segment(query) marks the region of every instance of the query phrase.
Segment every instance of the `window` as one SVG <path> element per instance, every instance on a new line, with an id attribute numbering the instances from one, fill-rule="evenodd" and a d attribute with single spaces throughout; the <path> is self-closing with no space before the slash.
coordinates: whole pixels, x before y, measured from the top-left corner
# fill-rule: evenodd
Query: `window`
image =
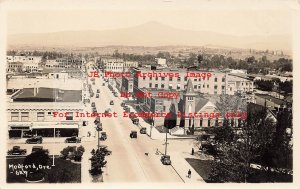
<path id="1" fill-rule="evenodd" d="M 197 81 L 197 78 L 195 78 L 194 81 Z"/>
<path id="2" fill-rule="evenodd" d="M 169 77 L 169 81 L 172 81 L 173 78 L 171 77 Z"/>
<path id="3" fill-rule="evenodd" d="M 152 88 L 152 83 L 149 83 L 149 88 Z"/>
<path id="4" fill-rule="evenodd" d="M 172 84 L 169 84 L 169 89 L 172 89 Z"/>
<path id="5" fill-rule="evenodd" d="M 150 80 L 152 80 L 152 77 L 149 77 Z"/>
<path id="6" fill-rule="evenodd" d="M 158 78 L 158 77 L 156 77 L 155 79 L 157 82 Z"/>
<path id="7" fill-rule="evenodd" d="M 201 81 L 201 78 L 199 78 L 198 81 Z"/>
<path id="8" fill-rule="evenodd" d="M 207 83 L 207 88 L 209 88 L 209 85 Z"/>
<path id="9" fill-rule="evenodd" d="M 205 84 L 203 84 L 203 88 L 205 88 Z"/>
<path id="10" fill-rule="evenodd" d="M 45 116 L 44 113 L 45 112 L 37 112 L 37 121 L 43 121 L 45 117 L 43 116 Z"/>
<path id="11" fill-rule="evenodd" d="M 215 84 L 214 89 L 217 89 L 217 85 L 216 86 Z"/>
<path id="12" fill-rule="evenodd" d="M 145 80 L 145 77 L 143 77 L 143 80 Z"/>
<path id="13" fill-rule="evenodd" d="M 68 112 L 67 117 L 66 115 L 66 120 L 73 120 L 73 112 Z"/>
<path id="14" fill-rule="evenodd" d="M 21 112 L 21 121 L 29 121 L 29 112 Z"/>
<path id="15" fill-rule="evenodd" d="M 166 80 L 165 79 L 165 77 L 162 77 L 162 81 Z"/>
<path id="16" fill-rule="evenodd" d="M 201 117 L 200 122 L 200 127 L 204 126 L 203 125 L 203 119 Z"/>
<path id="17" fill-rule="evenodd" d="M 222 90 L 226 89 L 225 88 L 225 86 L 222 86 Z"/>
<path id="18" fill-rule="evenodd" d="M 217 78 L 215 78 L 215 82 L 217 82 Z"/>
<path id="19" fill-rule="evenodd" d="M 179 77 L 178 76 L 177 81 L 181 81 L 181 78 Z"/>
<path id="20" fill-rule="evenodd" d="M 164 84 L 161 84 L 161 88 L 164 88 Z"/>
<path id="21" fill-rule="evenodd" d="M 197 85 L 194 85 L 194 89 L 197 89 Z"/>
<path id="22" fill-rule="evenodd" d="M 166 110 L 166 106 L 163 106 L 163 112 L 167 111 Z"/>
<path id="23" fill-rule="evenodd" d="M 11 121 L 19 121 L 19 112 L 11 112 Z"/>
<path id="24" fill-rule="evenodd" d="M 244 83 L 242 81 L 242 87 Z"/>
<path id="25" fill-rule="evenodd" d="M 158 88 L 158 84 L 155 84 L 155 88 Z"/>
<path id="26" fill-rule="evenodd" d="M 212 126 L 211 125 L 211 121 L 212 120 L 208 119 L 208 127 Z"/>
<path id="27" fill-rule="evenodd" d="M 180 90 L 180 84 L 177 84 L 177 90 Z"/>
<path id="28" fill-rule="evenodd" d="M 187 77 L 184 77 L 184 81 L 187 81 Z"/>

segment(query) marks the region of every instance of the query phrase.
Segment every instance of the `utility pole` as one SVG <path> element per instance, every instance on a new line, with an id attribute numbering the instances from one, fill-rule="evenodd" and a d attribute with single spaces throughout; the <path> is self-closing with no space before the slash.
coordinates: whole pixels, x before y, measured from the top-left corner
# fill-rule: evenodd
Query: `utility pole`
<path id="1" fill-rule="evenodd" d="M 167 140 L 167 135 L 169 131 L 168 127 L 167 129 L 166 127 L 166 137 L 165 150 L 165 155 L 167 155 L 167 143 L 168 145 Z"/>

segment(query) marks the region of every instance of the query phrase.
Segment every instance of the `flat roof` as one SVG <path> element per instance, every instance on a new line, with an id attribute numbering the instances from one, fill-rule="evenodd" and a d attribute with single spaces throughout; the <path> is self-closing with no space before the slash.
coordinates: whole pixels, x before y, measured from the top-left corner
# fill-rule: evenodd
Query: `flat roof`
<path id="1" fill-rule="evenodd" d="M 34 92 L 35 88 L 26 88 L 22 89 L 15 95 L 11 98 L 15 101 L 26 102 L 30 101 L 51 102 L 56 102 L 54 101 L 61 102 L 80 102 L 82 98 L 82 91 L 80 90 L 64 90 L 56 88 L 51 88 L 39 87 L 41 88 L 37 88 L 37 92 L 34 96 Z"/>

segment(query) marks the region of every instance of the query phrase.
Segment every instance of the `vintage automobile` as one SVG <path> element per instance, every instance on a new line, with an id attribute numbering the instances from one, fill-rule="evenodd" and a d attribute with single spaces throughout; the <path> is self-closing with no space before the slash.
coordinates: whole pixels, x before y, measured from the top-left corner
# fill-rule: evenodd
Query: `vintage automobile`
<path id="1" fill-rule="evenodd" d="M 140 130 L 140 134 L 146 134 L 146 128 L 144 127 L 143 126 Z"/>
<path id="2" fill-rule="evenodd" d="M 99 139 L 103 141 L 107 139 L 107 135 L 106 132 L 101 132 L 101 135 Z"/>
<path id="3" fill-rule="evenodd" d="M 20 146 L 13 146 L 13 148 L 6 153 L 9 155 L 26 155 L 27 151 L 26 149 L 21 149 Z"/>
<path id="4" fill-rule="evenodd" d="M 112 153 L 112 151 L 107 149 L 107 146 L 103 145 L 101 145 L 100 148 L 102 150 L 105 152 L 105 155 L 111 155 Z"/>
<path id="5" fill-rule="evenodd" d="M 97 93 L 100 93 L 100 89 L 97 89 Z"/>
<path id="6" fill-rule="evenodd" d="M 34 153 L 38 151 L 44 150 L 46 153 L 46 154 L 50 154 L 49 153 L 48 149 L 43 149 L 43 146 L 33 146 L 32 148 L 32 152 L 30 153 Z"/>
<path id="7" fill-rule="evenodd" d="M 82 140 L 78 137 L 74 136 L 70 137 L 65 139 L 65 143 L 80 143 L 81 141 Z"/>
<path id="8" fill-rule="evenodd" d="M 105 86 L 105 83 L 102 83 L 102 86 Z"/>
<path id="9" fill-rule="evenodd" d="M 137 131 L 131 131 L 130 136 L 130 138 L 137 138 Z"/>
<path id="10" fill-rule="evenodd" d="M 96 98 L 99 98 L 99 94 L 96 94 Z"/>
<path id="11" fill-rule="evenodd" d="M 94 106 L 92 109 L 92 112 L 97 112 L 97 110 Z"/>
<path id="12" fill-rule="evenodd" d="M 118 94 L 116 93 L 113 94 L 115 95 L 113 96 L 118 97 Z"/>
<path id="13" fill-rule="evenodd" d="M 138 125 L 139 123 L 139 118 L 135 117 L 137 118 L 133 118 L 132 121 L 133 124 Z"/>
<path id="14" fill-rule="evenodd" d="M 25 143 L 28 144 L 41 144 L 43 140 L 41 136 L 34 136 L 32 137 L 28 139 L 27 139 Z"/>
<path id="15" fill-rule="evenodd" d="M 95 107 L 95 102 L 92 102 L 91 105 L 91 107 Z"/>
<path id="16" fill-rule="evenodd" d="M 122 109 L 126 110 L 124 111 L 126 112 L 130 112 L 130 108 L 128 107 Z"/>
<path id="17" fill-rule="evenodd" d="M 201 134 L 200 141 L 200 145 L 199 150 L 204 151 L 202 152 L 207 152 L 212 154 L 216 152 L 215 143 L 215 135 L 209 134 L 203 134 L 202 136 Z"/>
<path id="18" fill-rule="evenodd" d="M 121 107 L 124 107 L 125 105 L 125 103 L 123 101 L 121 104 Z"/>
<path id="19" fill-rule="evenodd" d="M 171 163 L 170 156 L 168 155 L 163 155 L 161 158 L 161 160 L 162 164 L 167 165 L 171 165 Z"/>
<path id="20" fill-rule="evenodd" d="M 110 105 L 114 105 L 114 101 L 112 99 L 110 102 Z"/>

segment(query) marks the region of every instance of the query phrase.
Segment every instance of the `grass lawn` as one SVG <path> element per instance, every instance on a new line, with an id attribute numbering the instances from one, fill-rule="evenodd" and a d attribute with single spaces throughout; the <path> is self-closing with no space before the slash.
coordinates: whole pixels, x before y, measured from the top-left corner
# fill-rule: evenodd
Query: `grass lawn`
<path id="1" fill-rule="evenodd" d="M 46 169 L 45 168 L 45 173 L 46 173 L 44 182 L 42 183 L 80 183 L 81 181 L 81 165 L 72 163 L 69 161 L 61 159 L 56 157 L 55 160 L 55 165 L 54 167 L 50 166 L 52 165 L 52 157 L 50 157 L 50 162 L 49 160 L 48 165 L 52 168 L 48 170 Z M 26 183 L 25 179 L 24 179 L 23 175 L 17 175 L 14 173 L 10 173 L 13 172 L 9 168 L 9 164 L 14 165 L 23 164 L 25 157 L 19 157 L 15 158 L 7 158 L 7 183 Z"/>
<path id="2" fill-rule="evenodd" d="M 193 168 L 204 180 L 206 182 L 210 182 L 210 180 L 208 178 L 211 171 L 212 166 L 212 162 L 214 161 L 210 160 L 202 160 L 190 158 L 186 158 L 186 160 Z"/>
<path id="3" fill-rule="evenodd" d="M 284 182 L 282 183 L 289 182 L 293 182 L 293 176 L 291 175 L 286 174 L 282 174 L 274 172 L 269 173 L 261 170 L 256 169 L 252 169 L 253 173 L 249 176 L 248 181 L 250 183 L 257 183 Z M 209 175 L 212 169 L 212 160 L 203 160 L 188 158 L 186 158 L 186 160 L 193 168 L 204 180 L 204 181 L 208 183 L 213 182 L 209 180 Z"/>

